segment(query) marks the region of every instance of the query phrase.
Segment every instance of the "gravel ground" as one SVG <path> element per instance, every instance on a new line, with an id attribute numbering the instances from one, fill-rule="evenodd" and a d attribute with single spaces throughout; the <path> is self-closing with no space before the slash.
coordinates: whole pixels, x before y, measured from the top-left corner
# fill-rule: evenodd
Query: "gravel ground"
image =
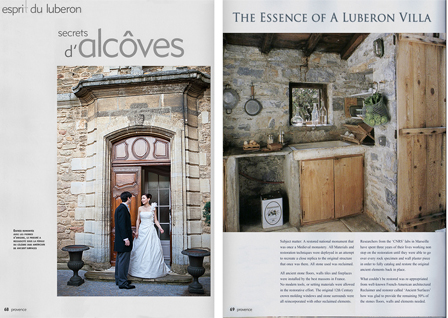
<path id="1" fill-rule="evenodd" d="M 200 277 L 199 281 L 203 286 L 206 294 L 202 295 L 192 294 L 188 292 L 188 284 L 183 285 L 148 283 L 135 283 L 136 288 L 130 290 L 120 289 L 116 286 L 114 281 L 97 281 L 87 280 L 80 286 L 68 286 L 67 283 L 70 278 L 74 273 L 70 270 L 57 270 L 58 291 L 56 295 L 61 296 L 210 296 L 210 277 Z M 78 274 L 83 278 L 86 271 L 80 270 Z"/>

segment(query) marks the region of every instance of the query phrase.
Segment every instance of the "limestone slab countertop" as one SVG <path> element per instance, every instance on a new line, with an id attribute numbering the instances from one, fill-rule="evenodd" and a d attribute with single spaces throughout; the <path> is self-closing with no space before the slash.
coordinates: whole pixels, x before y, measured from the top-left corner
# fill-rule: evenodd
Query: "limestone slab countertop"
<path id="1" fill-rule="evenodd" d="M 292 152 L 291 148 L 290 148 L 286 146 L 280 150 L 276 151 L 271 151 L 267 152 L 259 150 L 255 151 L 246 151 L 241 148 L 232 148 L 224 152 L 223 157 L 225 159 L 229 157 L 241 158 L 246 157 L 268 156 L 281 155 L 286 155 Z"/>
<path id="2" fill-rule="evenodd" d="M 287 149 L 288 147 L 293 152 L 293 156 L 294 160 L 303 160 L 312 159 L 327 158 L 339 156 L 362 154 L 366 152 L 365 146 L 355 144 L 343 141 L 324 141 L 322 142 L 305 143 L 288 145 Z"/>
<path id="3" fill-rule="evenodd" d="M 241 148 L 233 148 L 225 152 L 223 156 L 224 159 L 231 157 L 239 158 L 248 157 L 282 155 L 286 155 L 292 153 L 294 160 L 303 160 L 324 158 L 328 158 L 338 156 L 354 155 L 359 154 L 364 154 L 367 146 L 359 145 L 343 141 L 337 140 L 335 141 L 324 141 L 308 143 L 291 144 L 278 151 L 265 152 L 260 150 L 254 151 L 245 151 Z"/>

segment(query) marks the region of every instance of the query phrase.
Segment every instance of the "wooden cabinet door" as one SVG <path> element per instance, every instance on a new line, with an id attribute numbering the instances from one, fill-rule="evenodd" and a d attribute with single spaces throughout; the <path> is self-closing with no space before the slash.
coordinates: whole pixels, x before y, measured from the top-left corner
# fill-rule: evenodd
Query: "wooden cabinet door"
<path id="1" fill-rule="evenodd" d="M 349 215 L 363 212 L 364 190 L 363 156 L 357 156 L 353 157 L 334 158 L 334 176 L 335 184 L 334 188 L 335 192 L 335 218 L 340 218 Z"/>
<path id="2" fill-rule="evenodd" d="M 446 227 L 443 223 L 446 209 L 446 160 L 445 156 L 446 142 L 446 62 L 445 41 L 419 36 L 402 34 L 399 39 L 397 57 L 397 91 L 398 163 L 397 224 L 400 231 L 433 231 L 438 228 Z"/>
<path id="3" fill-rule="evenodd" d="M 111 264 L 115 266 L 116 253 L 114 250 L 115 230 L 114 215 L 115 210 L 121 203 L 120 194 L 125 191 L 128 191 L 134 195 L 131 200 L 130 210 L 132 227 L 133 231 L 135 231 L 138 207 L 141 205 L 141 166 L 134 166 L 132 167 L 113 167 L 111 177 Z"/>
<path id="4" fill-rule="evenodd" d="M 301 161 L 300 184 L 300 191 L 302 211 L 302 223 L 304 224 L 334 218 L 334 178 L 333 159 L 320 159 L 318 160 L 309 160 Z"/>

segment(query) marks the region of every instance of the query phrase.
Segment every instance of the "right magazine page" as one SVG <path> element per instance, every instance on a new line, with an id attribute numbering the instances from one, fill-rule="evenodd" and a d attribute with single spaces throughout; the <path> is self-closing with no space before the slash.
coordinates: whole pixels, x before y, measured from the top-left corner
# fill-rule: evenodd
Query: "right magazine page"
<path id="1" fill-rule="evenodd" d="M 223 111 L 224 207 L 224 317 L 304 317 L 309 316 L 398 317 L 445 317 L 446 310 L 446 1 L 223 1 Z"/>

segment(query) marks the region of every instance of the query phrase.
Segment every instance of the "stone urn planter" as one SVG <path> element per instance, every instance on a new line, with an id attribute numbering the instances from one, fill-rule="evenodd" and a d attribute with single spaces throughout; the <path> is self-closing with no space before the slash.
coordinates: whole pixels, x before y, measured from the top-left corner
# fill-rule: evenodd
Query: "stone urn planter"
<path id="1" fill-rule="evenodd" d="M 74 286 L 79 286 L 84 283 L 84 279 L 79 276 L 78 271 L 83 267 L 84 263 L 82 259 L 82 254 L 84 250 L 88 250 L 90 247 L 83 245 L 70 245 L 62 248 L 63 251 L 67 251 L 69 253 L 70 259 L 68 263 L 68 267 L 75 273 L 73 275 L 67 283 L 67 285 Z"/>
<path id="2" fill-rule="evenodd" d="M 193 282 L 189 285 L 188 289 L 189 293 L 204 294 L 203 286 L 199 283 L 198 278 L 205 273 L 205 269 L 203 266 L 203 260 L 205 256 L 209 256 L 210 252 L 206 250 L 198 249 L 194 248 L 192 249 L 187 249 L 182 251 L 182 254 L 187 255 L 189 258 L 190 267 L 189 265 L 187 268 L 188 273 L 193 276 Z"/>

